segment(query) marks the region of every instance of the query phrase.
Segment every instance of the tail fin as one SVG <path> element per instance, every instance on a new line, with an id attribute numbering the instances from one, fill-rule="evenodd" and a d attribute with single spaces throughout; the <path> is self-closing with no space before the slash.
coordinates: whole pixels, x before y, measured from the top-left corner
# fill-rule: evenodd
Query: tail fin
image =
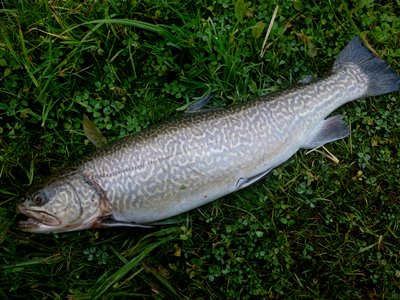
<path id="1" fill-rule="evenodd" d="M 375 96 L 384 94 L 399 90 L 400 90 L 400 76 L 383 60 L 377 57 L 364 46 L 360 38 L 356 37 L 348 43 L 348 44 L 339 54 L 333 66 L 333 71 L 340 69 L 345 63 L 352 63 L 359 66 L 368 78 L 368 89 L 365 96 Z"/>

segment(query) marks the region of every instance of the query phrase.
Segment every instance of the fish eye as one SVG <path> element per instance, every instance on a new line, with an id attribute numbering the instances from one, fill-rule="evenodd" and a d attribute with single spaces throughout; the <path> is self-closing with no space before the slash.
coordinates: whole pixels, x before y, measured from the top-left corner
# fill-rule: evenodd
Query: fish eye
<path id="1" fill-rule="evenodd" d="M 31 199 L 31 204 L 34 206 L 41 206 L 45 205 L 48 201 L 46 196 L 42 193 L 39 192 L 39 193 L 34 194 Z"/>

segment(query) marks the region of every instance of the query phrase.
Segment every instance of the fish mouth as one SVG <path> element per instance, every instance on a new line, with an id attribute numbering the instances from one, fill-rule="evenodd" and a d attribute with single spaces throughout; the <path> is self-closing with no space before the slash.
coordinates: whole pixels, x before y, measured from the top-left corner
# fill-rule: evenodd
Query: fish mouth
<path id="1" fill-rule="evenodd" d="M 42 233 L 47 234 L 54 233 L 67 232 L 86 229 L 91 228 L 97 228 L 104 227 L 97 220 L 97 216 L 91 220 L 87 223 L 77 223 L 65 224 L 58 218 L 46 212 L 35 210 L 28 209 L 22 206 L 17 206 L 17 225 L 19 229 L 25 232 L 34 233 Z"/>
<path id="2" fill-rule="evenodd" d="M 58 218 L 46 212 L 33 210 L 29 210 L 23 207 L 17 207 L 17 217 L 18 219 L 17 224 L 20 229 L 24 231 L 38 231 L 34 229 L 39 229 L 43 227 L 49 228 L 50 227 L 60 226 L 61 222 Z M 40 231 L 42 230 L 37 230 Z"/>

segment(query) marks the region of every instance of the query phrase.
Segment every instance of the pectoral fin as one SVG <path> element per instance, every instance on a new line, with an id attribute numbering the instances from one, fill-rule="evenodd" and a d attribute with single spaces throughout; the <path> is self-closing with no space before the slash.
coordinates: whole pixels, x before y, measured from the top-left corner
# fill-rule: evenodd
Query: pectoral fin
<path id="1" fill-rule="evenodd" d="M 312 149 L 317 148 L 327 143 L 347 137 L 350 133 L 349 129 L 345 123 L 342 120 L 340 115 L 336 115 L 323 120 L 311 134 L 310 138 L 307 141 L 301 148 L 308 149 Z"/>
<path id="2" fill-rule="evenodd" d="M 268 170 L 256 175 L 249 178 L 241 178 L 237 181 L 236 186 L 236 190 L 238 190 L 246 187 L 252 184 L 266 176 L 272 169 L 268 169 Z"/>
<path id="3" fill-rule="evenodd" d="M 149 226 L 133 223 L 118 221 L 105 221 L 101 223 L 102 227 L 106 228 L 109 227 L 128 227 L 145 228 L 153 228 L 153 226 Z"/>
<path id="4" fill-rule="evenodd" d="M 112 215 L 108 215 L 103 217 L 102 217 L 97 220 L 91 224 L 92 226 L 90 227 L 94 228 L 98 228 L 117 227 L 130 227 L 149 228 L 153 228 L 153 226 L 144 225 L 140 224 L 122 221 L 117 220 L 116 221 Z"/>

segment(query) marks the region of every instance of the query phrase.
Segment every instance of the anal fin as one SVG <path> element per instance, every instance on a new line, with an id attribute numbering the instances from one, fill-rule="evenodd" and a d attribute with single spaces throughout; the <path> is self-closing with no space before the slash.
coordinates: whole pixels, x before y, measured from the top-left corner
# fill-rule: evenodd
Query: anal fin
<path id="1" fill-rule="evenodd" d="M 301 148 L 308 149 L 312 149 L 317 148 L 327 143 L 341 139 L 347 137 L 350 133 L 348 126 L 342 120 L 340 115 L 336 115 L 323 120 L 315 129 L 311 134 L 310 138 L 303 144 Z"/>

